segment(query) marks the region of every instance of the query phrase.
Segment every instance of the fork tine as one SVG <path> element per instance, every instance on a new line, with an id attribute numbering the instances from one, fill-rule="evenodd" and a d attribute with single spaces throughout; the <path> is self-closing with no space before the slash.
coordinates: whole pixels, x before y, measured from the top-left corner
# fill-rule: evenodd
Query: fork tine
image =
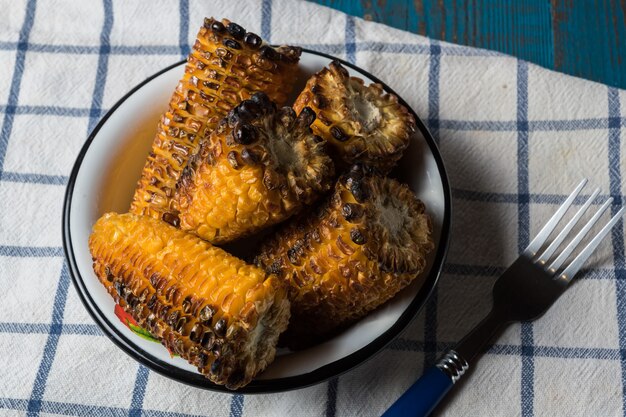
<path id="1" fill-rule="evenodd" d="M 555 214 L 550 219 L 541 230 L 524 251 L 523 254 L 532 259 L 545 242 L 558 223 L 587 182 L 587 179 L 583 179 L 572 193 L 559 208 Z"/>
<path id="2" fill-rule="evenodd" d="M 626 207 L 622 207 L 618 212 L 589 243 L 583 250 L 570 264 L 563 272 L 559 277 L 569 283 L 596 248 L 603 239 L 621 218 L 626 211 Z"/>
<path id="3" fill-rule="evenodd" d="M 601 216 L 611 204 L 614 198 L 608 198 L 601 207 L 584 226 L 567 246 L 548 268 L 552 273 L 556 272 L 579 244 L 589 231 L 597 222 Z"/>
<path id="4" fill-rule="evenodd" d="M 541 255 L 538 260 L 541 264 L 545 264 L 550 258 L 568 235 L 598 195 L 601 189 L 597 188 L 576 213 L 574 217 L 571 219 L 548 247 Z"/>

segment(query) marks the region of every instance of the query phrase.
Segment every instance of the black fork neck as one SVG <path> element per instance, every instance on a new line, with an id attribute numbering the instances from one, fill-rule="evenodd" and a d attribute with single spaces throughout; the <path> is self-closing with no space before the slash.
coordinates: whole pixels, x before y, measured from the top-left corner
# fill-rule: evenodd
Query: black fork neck
<path id="1" fill-rule="evenodd" d="M 455 348 L 456 352 L 471 365 L 474 361 L 484 350 L 491 340 L 501 333 L 507 322 L 503 319 L 503 315 L 493 307 L 489 314 L 468 334 L 463 338 Z"/>

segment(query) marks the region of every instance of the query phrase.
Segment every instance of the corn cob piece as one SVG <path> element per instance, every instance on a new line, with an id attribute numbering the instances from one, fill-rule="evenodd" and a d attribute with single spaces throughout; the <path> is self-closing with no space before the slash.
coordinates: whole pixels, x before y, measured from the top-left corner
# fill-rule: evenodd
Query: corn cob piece
<path id="1" fill-rule="evenodd" d="M 94 270 L 99 279 L 116 301 L 143 327 L 159 338 L 168 349 L 186 359 L 213 382 L 234 389 L 244 386 L 257 374 L 273 361 L 278 335 L 286 328 L 289 316 L 289 303 L 278 279 L 206 242 L 162 222 L 146 216 L 109 213 L 100 218 L 94 226 L 89 245 L 94 262 Z"/>
<path id="2" fill-rule="evenodd" d="M 427 253 L 433 249 L 432 230 L 430 219 L 422 202 L 418 200 L 407 186 L 389 178 L 365 174 L 357 168 L 340 178 L 330 199 L 318 209 L 316 215 L 304 216 L 295 219 L 263 243 L 255 262 L 261 267 L 281 278 L 288 286 L 292 317 L 283 341 L 291 348 L 298 349 L 328 338 L 382 304 L 414 280 L 425 269 Z"/>
<path id="3" fill-rule="evenodd" d="M 325 153 L 325 143 L 311 132 L 310 126 L 316 115 L 309 109 L 303 109 L 298 118 L 290 107 L 277 108 L 264 93 L 257 93 L 249 100 L 244 101 L 228 114 L 194 156 L 185 170 L 178 185 L 177 202 L 180 212 L 176 221 L 183 230 L 190 231 L 213 243 L 219 244 L 234 240 L 285 220 L 304 206 L 310 204 L 330 188 L 334 169 L 332 161 Z"/>
<path id="4" fill-rule="evenodd" d="M 131 205 L 131 212 L 159 218 L 170 210 L 176 183 L 190 156 L 195 153 L 206 131 L 212 131 L 229 110 L 258 91 L 266 92 L 277 103 L 285 103 L 294 81 L 301 49 L 296 47 L 283 46 L 275 48 L 262 41 L 260 37 L 225 19 L 220 22 L 212 18 L 207 18 L 199 32 L 185 68 L 184 74 L 171 98 L 168 109 L 159 122 L 156 135 Z"/>
<path id="5" fill-rule="evenodd" d="M 350 77 L 346 69 L 337 61 L 333 61 L 328 67 L 323 69 L 308 80 L 305 88 L 296 100 L 294 108 L 298 114 L 307 105 L 315 111 L 317 118 L 312 127 L 313 131 L 329 143 L 335 158 L 338 166 L 349 166 L 355 163 L 362 163 L 375 168 L 384 173 L 388 172 L 401 157 L 409 143 L 410 137 L 415 129 L 415 121 L 413 116 L 398 100 L 397 96 L 385 92 L 380 84 L 374 83 L 366 86 L 361 78 Z"/>

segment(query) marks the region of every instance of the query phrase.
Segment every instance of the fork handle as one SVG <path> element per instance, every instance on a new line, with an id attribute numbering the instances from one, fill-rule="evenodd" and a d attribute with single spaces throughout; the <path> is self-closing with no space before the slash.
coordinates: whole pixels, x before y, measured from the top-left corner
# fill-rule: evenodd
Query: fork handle
<path id="1" fill-rule="evenodd" d="M 485 347 L 499 332 L 506 324 L 502 313 L 492 309 L 490 313 L 461 340 L 455 349 L 451 349 L 438 361 L 436 365 L 429 369 L 384 413 L 382 417 L 427 417 L 457 381 L 461 378 Z"/>
<path id="2" fill-rule="evenodd" d="M 447 393 L 458 379 L 463 375 L 468 368 L 468 363 L 457 354 L 454 350 L 450 350 L 436 365 L 430 368 L 387 410 L 382 417 L 424 417 L 428 416 Z"/>

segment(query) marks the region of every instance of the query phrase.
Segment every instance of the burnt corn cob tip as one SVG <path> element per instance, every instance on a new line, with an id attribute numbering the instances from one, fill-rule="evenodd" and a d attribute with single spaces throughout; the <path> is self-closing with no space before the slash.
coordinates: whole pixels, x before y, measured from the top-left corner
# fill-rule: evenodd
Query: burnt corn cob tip
<path id="1" fill-rule="evenodd" d="M 334 170 L 332 161 L 325 151 L 325 142 L 311 132 L 310 126 L 316 115 L 309 109 L 303 109 L 298 118 L 290 107 L 277 108 L 264 93 L 257 93 L 233 109 L 204 143 L 197 154 L 193 157 L 179 181 L 177 193 L 178 217 L 171 215 L 183 230 L 190 231 L 213 243 L 225 243 L 255 232 L 285 220 L 304 206 L 310 204 L 330 188 Z"/>
<path id="2" fill-rule="evenodd" d="M 382 173 L 387 173 L 401 157 L 409 142 L 411 134 L 415 131 L 415 119 L 408 109 L 399 103 L 397 96 L 385 92 L 380 84 L 374 83 L 366 86 L 361 78 L 350 77 L 346 69 L 334 60 L 328 67 L 323 69 L 308 80 L 305 88 L 296 100 L 294 107 L 297 113 L 307 106 L 315 111 L 317 118 L 312 127 L 313 131 L 329 143 L 335 159 L 343 162 L 344 168 L 356 163 L 363 163 L 377 169 Z"/>
<path id="3" fill-rule="evenodd" d="M 287 331 L 280 341 L 295 350 L 323 341 L 385 302 L 414 280 L 425 268 L 427 255 L 434 247 L 431 222 L 423 204 L 407 186 L 389 178 L 365 174 L 357 168 L 340 178 L 331 197 L 318 210 L 316 215 L 304 216 L 295 219 L 268 239 L 262 246 L 255 262 L 269 273 L 274 273 L 286 283 L 292 303 L 292 317 Z"/>
<path id="4" fill-rule="evenodd" d="M 289 317 L 289 304 L 285 292 L 277 278 L 195 237 L 157 220 L 144 216 L 108 213 L 95 223 L 89 243 L 95 273 L 110 294 L 139 324 L 161 340 L 162 344 L 197 367 L 199 371 L 213 382 L 234 389 L 244 386 L 273 361 L 278 335 L 286 328 Z"/>
<path id="5" fill-rule="evenodd" d="M 261 91 L 267 93 L 270 98 L 280 104 L 285 102 L 296 78 L 297 65 L 301 52 L 301 48 L 286 46 L 275 48 L 267 44 L 257 35 L 226 19 L 219 21 L 208 17 L 198 34 L 181 79 L 171 98 L 168 109 L 159 122 L 156 135 L 131 205 L 131 212 L 159 218 L 171 208 L 176 184 L 190 156 L 195 153 L 206 131 L 212 131 L 226 114 L 241 101 L 250 97 L 254 92 Z"/>

